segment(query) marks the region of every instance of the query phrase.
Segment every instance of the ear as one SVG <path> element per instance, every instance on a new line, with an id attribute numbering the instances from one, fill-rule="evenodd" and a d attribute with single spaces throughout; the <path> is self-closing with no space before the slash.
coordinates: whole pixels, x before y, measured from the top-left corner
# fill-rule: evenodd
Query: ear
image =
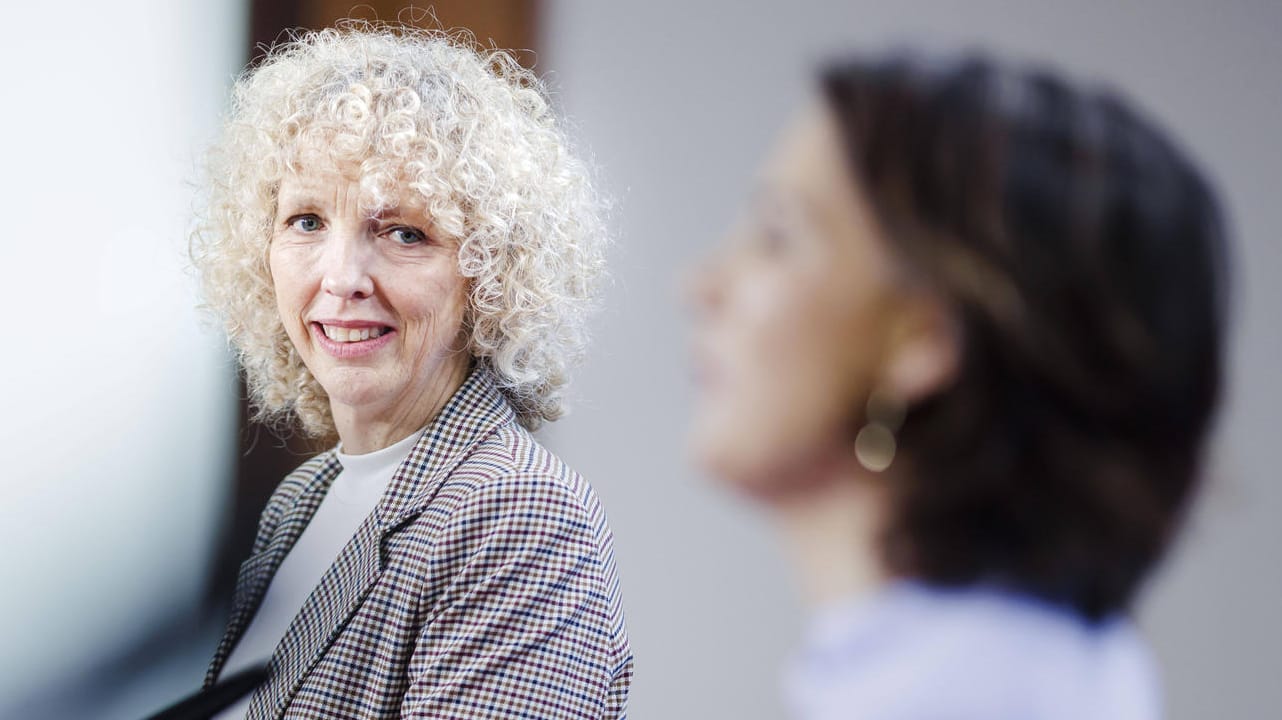
<path id="1" fill-rule="evenodd" d="M 952 382 L 958 372 L 961 354 L 961 334 L 959 324 L 949 306 L 941 299 L 931 293 L 909 290 L 896 314 L 895 326 L 891 332 L 880 379 L 882 387 L 895 398 L 909 405 L 942 391 Z"/>

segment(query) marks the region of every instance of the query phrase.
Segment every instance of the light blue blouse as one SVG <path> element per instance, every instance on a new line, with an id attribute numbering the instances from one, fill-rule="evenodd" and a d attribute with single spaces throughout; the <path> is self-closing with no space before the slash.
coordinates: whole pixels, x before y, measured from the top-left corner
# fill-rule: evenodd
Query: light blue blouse
<path id="1" fill-rule="evenodd" d="M 937 589 L 901 581 L 870 597 L 839 604 L 815 615 L 785 675 L 785 699 L 796 720 L 1157 720 L 1161 715 L 1156 675 L 1151 655 L 1131 621 L 1120 617 L 1094 626 L 1066 610 L 1025 597 L 985 588 Z"/>

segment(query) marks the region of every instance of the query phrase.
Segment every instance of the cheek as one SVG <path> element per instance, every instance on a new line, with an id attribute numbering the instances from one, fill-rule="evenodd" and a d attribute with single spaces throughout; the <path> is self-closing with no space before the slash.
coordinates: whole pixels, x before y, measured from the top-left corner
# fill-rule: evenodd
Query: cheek
<path id="1" fill-rule="evenodd" d="M 417 336 L 421 352 L 433 352 L 443 348 L 458 348 L 457 337 L 463 325 L 468 301 L 466 281 L 451 267 L 428 272 L 420 268 L 397 279 L 394 286 L 388 288 L 394 304 L 411 335 Z"/>
<path id="2" fill-rule="evenodd" d="M 269 253 L 268 262 L 271 282 L 279 316 L 287 331 L 292 337 L 296 332 L 296 327 L 305 299 L 305 279 L 301 277 L 300 266 L 293 254 L 273 248 Z"/>
<path id="3" fill-rule="evenodd" d="M 857 386 L 850 350 L 848 318 L 839 318 L 816 284 L 801 276 L 754 284 L 750 290 L 729 296 L 723 321 L 712 339 L 721 371 L 715 387 L 704 398 L 698 425 L 697 449 L 709 469 L 726 480 L 748 485 L 782 481 L 795 469 L 844 440 Z"/>

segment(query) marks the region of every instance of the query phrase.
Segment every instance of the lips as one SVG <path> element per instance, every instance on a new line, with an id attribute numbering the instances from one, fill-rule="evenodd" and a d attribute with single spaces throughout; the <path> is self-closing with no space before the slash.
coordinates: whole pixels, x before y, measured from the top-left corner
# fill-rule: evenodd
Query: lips
<path id="1" fill-rule="evenodd" d="M 344 359 L 351 359 L 371 354 L 388 344 L 396 333 L 394 328 L 377 322 L 323 319 L 310 324 L 316 344 L 333 357 Z"/>

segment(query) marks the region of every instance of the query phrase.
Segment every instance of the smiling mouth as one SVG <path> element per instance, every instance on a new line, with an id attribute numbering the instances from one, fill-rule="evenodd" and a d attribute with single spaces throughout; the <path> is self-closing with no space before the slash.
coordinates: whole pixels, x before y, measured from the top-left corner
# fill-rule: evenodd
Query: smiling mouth
<path id="1" fill-rule="evenodd" d="M 391 327 L 381 326 L 354 328 L 348 328 L 316 323 L 327 338 L 338 343 L 355 343 L 378 338 L 384 334 L 391 331 Z"/>

